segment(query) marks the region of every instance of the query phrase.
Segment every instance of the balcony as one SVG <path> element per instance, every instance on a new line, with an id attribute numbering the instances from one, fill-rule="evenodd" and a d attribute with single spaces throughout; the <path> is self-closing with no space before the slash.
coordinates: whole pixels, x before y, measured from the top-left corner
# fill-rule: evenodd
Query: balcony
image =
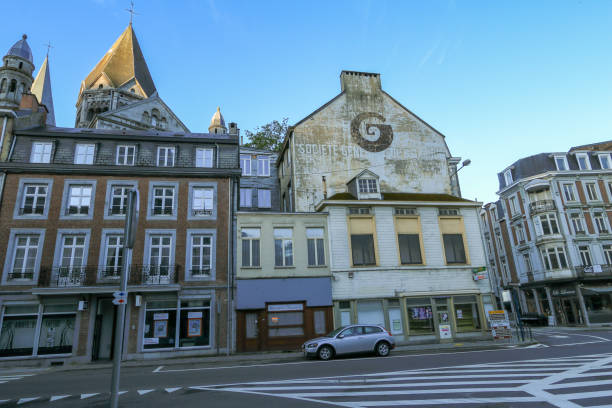
<path id="1" fill-rule="evenodd" d="M 529 204 L 529 209 L 531 214 L 536 214 L 541 212 L 552 211 L 556 209 L 556 208 L 555 204 L 553 200 L 539 200 L 533 202 Z"/>
<path id="2" fill-rule="evenodd" d="M 589 266 L 576 266 L 575 268 L 576 276 L 582 278 L 589 279 L 612 278 L 612 265 L 593 265 Z"/>
<path id="3" fill-rule="evenodd" d="M 140 277 L 141 281 L 140 284 L 147 285 L 164 285 L 176 283 L 177 281 L 179 265 L 132 265 L 131 270 L 138 273 L 131 274 L 135 278 Z"/>
<path id="4" fill-rule="evenodd" d="M 120 285 L 121 271 L 121 267 L 109 267 L 93 265 L 78 267 L 62 267 L 42 268 L 38 285 L 40 287 L 58 288 L 85 287 L 116 285 Z M 179 265 L 173 265 L 163 266 L 155 265 L 130 265 L 128 272 L 128 285 L 165 285 L 177 283 Z M 13 279 L 32 279 L 32 273 L 26 274 L 18 274 L 9 274 L 9 280 L 14 275 Z"/>
<path id="5" fill-rule="evenodd" d="M 207 216 L 211 216 L 213 212 L 211 211 L 213 210 L 205 209 L 192 209 L 192 216 L 196 216 L 200 217 Z"/>
<path id="6" fill-rule="evenodd" d="M 7 278 L 8 281 L 25 280 L 32 280 L 34 275 L 32 271 L 28 271 L 30 272 L 14 272 L 8 273 Z"/>

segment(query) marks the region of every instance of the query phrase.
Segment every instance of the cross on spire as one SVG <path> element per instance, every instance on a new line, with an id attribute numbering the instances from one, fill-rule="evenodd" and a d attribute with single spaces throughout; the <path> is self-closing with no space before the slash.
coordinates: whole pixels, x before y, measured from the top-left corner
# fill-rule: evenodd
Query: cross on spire
<path id="1" fill-rule="evenodd" d="M 47 44 L 43 44 L 47 47 L 47 58 L 49 54 L 51 48 L 55 48 L 51 45 L 51 43 L 49 40 Z"/>
<path id="2" fill-rule="evenodd" d="M 140 13 L 136 13 L 134 7 L 134 3 L 135 2 L 131 1 L 131 5 L 129 9 L 126 9 L 124 10 L 130 13 L 130 25 L 132 25 L 134 15 L 138 15 Z"/>

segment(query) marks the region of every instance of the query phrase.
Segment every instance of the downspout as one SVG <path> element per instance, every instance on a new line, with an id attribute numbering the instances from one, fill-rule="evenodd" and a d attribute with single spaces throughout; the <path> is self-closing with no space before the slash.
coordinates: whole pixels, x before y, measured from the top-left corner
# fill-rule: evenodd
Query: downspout
<path id="1" fill-rule="evenodd" d="M 3 125 L 2 126 L 2 130 L 0 134 L 0 155 L 1 155 L 3 148 L 3 146 L 5 135 L 6 126 L 8 118 L 6 117 L 4 117 Z"/>
<path id="2" fill-rule="evenodd" d="M 215 143 L 215 147 L 216 163 L 216 168 L 219 169 L 219 147 L 218 143 Z"/>
<path id="3" fill-rule="evenodd" d="M 232 269 L 233 263 L 232 261 L 233 257 L 233 231 L 232 224 L 233 226 L 234 209 L 232 197 L 233 195 L 233 177 L 229 177 L 228 201 L 230 212 L 228 219 L 228 238 L 227 249 L 228 253 L 227 258 L 227 275 L 226 279 L 227 283 L 226 295 L 227 311 L 226 342 L 226 355 L 230 356 L 231 330 L 231 323 L 232 321 L 231 316 L 232 308 L 231 295 L 233 268 Z"/>

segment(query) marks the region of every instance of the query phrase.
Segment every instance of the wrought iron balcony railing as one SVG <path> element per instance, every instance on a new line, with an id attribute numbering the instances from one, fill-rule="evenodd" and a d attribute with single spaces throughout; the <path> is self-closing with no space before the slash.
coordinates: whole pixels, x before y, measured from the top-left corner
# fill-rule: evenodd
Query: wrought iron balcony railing
<path id="1" fill-rule="evenodd" d="M 553 200 L 539 200 L 533 202 L 529 204 L 529 209 L 532 214 L 534 214 L 542 212 L 555 210 L 556 208 L 555 204 Z"/>
<path id="2" fill-rule="evenodd" d="M 19 208 L 19 215 L 43 215 L 44 213 L 44 205 L 40 206 L 26 206 Z"/>
<path id="3" fill-rule="evenodd" d="M 192 216 L 208 216 L 212 215 L 212 210 L 204 209 L 192 209 Z"/>
<path id="4" fill-rule="evenodd" d="M 140 271 L 141 284 L 162 285 L 175 283 L 178 275 L 178 265 L 132 265 L 132 271 Z M 134 273 L 134 278 L 138 273 Z"/>
<path id="5" fill-rule="evenodd" d="M 612 276 L 612 265 L 604 264 L 602 265 L 591 265 L 585 266 L 581 265 L 575 267 L 575 271 L 577 276 L 583 278 L 608 278 Z"/>
<path id="6" fill-rule="evenodd" d="M 121 277 L 121 267 L 109 266 L 89 265 L 85 266 L 41 268 L 41 277 L 38 283 L 39 287 L 86 287 L 100 285 L 118 285 Z M 179 265 L 130 265 L 128 269 L 128 284 L 133 285 L 162 285 L 177 283 Z M 14 273 L 9 275 L 9 279 L 21 279 L 32 279 L 33 274 Z"/>
<path id="7" fill-rule="evenodd" d="M 11 281 L 16 280 L 32 280 L 33 278 L 33 271 L 22 271 L 18 272 L 12 272 L 8 273 L 7 278 L 7 280 Z"/>

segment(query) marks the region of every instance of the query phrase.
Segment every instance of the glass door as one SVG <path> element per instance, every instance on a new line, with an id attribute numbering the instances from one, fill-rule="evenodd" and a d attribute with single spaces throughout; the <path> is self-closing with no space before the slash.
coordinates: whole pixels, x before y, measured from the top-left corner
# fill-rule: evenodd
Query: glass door
<path id="1" fill-rule="evenodd" d="M 441 340 L 448 339 L 452 339 L 453 336 L 452 333 L 450 317 L 448 301 L 448 298 L 436 298 L 435 301 L 436 315 L 436 319 L 438 327 L 438 335 Z"/>

